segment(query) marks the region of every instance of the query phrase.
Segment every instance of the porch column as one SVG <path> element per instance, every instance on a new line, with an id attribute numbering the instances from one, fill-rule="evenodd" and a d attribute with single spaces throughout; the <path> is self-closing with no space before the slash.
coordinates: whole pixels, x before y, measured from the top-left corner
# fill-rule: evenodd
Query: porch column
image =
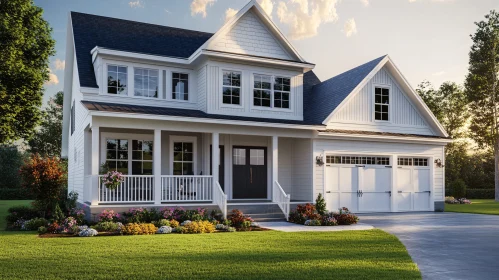
<path id="1" fill-rule="evenodd" d="M 278 136 L 272 136 L 272 164 L 271 168 L 272 172 L 272 179 L 271 186 L 272 190 L 274 190 L 274 182 L 279 180 L 278 179 Z M 273 191 L 272 193 L 272 200 L 275 201 L 275 195 Z"/>
<path id="2" fill-rule="evenodd" d="M 159 129 L 155 129 L 154 131 L 153 148 L 153 163 L 154 185 L 154 200 L 155 204 L 161 204 L 161 190 L 162 188 L 161 183 L 162 185 L 161 178 L 161 142 L 161 130 Z"/>
<path id="3" fill-rule="evenodd" d="M 212 168 L 213 183 L 218 182 L 219 178 L 219 162 L 220 158 L 219 151 L 219 133 L 212 133 Z"/>
<path id="4" fill-rule="evenodd" d="M 91 178 L 90 193 L 90 199 L 91 205 L 98 205 L 99 199 L 98 191 L 99 179 L 98 175 L 99 175 L 100 162 L 99 155 L 100 146 L 99 143 L 99 127 L 94 125 L 91 129 L 91 165 L 90 172 L 92 176 Z"/>

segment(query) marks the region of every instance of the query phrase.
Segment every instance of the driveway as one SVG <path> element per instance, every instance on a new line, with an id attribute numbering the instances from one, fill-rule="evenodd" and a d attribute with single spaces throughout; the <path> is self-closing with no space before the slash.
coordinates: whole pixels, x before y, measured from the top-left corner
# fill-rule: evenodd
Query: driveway
<path id="1" fill-rule="evenodd" d="M 499 216 L 489 215 L 452 213 L 402 213 L 380 214 L 365 214 L 359 215 L 362 222 L 396 235 L 406 247 L 413 260 L 417 263 L 424 279 L 498 279 L 499 275 Z"/>

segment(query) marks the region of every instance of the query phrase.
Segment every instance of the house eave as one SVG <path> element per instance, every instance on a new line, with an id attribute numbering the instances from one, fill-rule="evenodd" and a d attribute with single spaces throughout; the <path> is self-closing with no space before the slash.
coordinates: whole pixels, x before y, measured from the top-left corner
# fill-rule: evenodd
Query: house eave
<path id="1" fill-rule="evenodd" d="M 320 139 L 327 139 L 350 140 L 360 140 L 364 141 L 385 142 L 393 142 L 416 143 L 422 143 L 440 145 L 446 145 L 454 141 L 452 139 L 444 138 L 431 137 L 421 136 L 406 136 L 384 135 L 360 134 L 345 133 L 333 132 L 319 132 L 318 135 Z"/>

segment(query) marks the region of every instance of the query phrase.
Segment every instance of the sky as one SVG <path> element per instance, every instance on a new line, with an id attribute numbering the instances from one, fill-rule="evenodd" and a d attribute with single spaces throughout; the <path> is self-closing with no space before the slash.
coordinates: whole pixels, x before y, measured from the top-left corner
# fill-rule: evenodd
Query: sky
<path id="1" fill-rule="evenodd" d="M 414 88 L 425 79 L 437 87 L 443 82 L 452 81 L 462 84 L 468 68 L 468 53 L 472 44 L 470 36 L 476 29 L 474 22 L 482 20 L 491 9 L 499 10 L 499 1 L 495 0 L 258 0 L 276 24 L 288 38 L 305 60 L 316 64 L 314 71 L 322 81 L 385 54 L 389 55 Z M 50 58 L 51 77 L 45 86 L 44 103 L 58 91 L 63 89 L 64 77 L 66 34 L 68 12 L 74 11 L 214 33 L 222 26 L 227 18 L 233 15 L 250 0 L 48 0 L 34 0 L 35 4 L 44 9 L 44 17 L 53 29 L 53 37 L 56 41 L 56 55 Z"/>

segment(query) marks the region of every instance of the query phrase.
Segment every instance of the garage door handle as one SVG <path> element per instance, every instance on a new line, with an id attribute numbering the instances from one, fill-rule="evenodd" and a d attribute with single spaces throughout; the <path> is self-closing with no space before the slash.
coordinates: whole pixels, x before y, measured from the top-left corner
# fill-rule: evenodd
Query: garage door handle
<path id="1" fill-rule="evenodd" d="M 365 165 L 356 165 L 356 167 L 365 167 Z"/>
<path id="2" fill-rule="evenodd" d="M 390 191 L 385 191 L 386 194 L 387 192 L 390 196 L 391 197 L 392 192 Z"/>
<path id="3" fill-rule="evenodd" d="M 404 191 L 398 191 L 398 193 L 402 193 Z"/>
<path id="4" fill-rule="evenodd" d="M 327 191 L 326 193 L 331 193 L 331 191 Z"/>

